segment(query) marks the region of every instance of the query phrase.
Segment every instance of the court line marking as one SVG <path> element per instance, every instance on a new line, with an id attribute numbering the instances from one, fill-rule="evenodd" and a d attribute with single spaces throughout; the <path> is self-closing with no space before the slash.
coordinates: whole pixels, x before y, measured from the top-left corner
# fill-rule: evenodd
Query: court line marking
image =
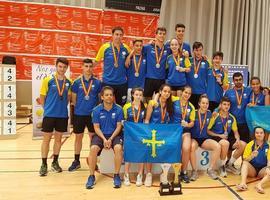
<path id="1" fill-rule="evenodd" d="M 230 187 L 232 186 L 227 185 L 219 176 L 217 180 L 223 185 L 224 185 L 224 187 L 228 189 L 238 200 L 243 200 L 243 198 L 235 191 Z"/>

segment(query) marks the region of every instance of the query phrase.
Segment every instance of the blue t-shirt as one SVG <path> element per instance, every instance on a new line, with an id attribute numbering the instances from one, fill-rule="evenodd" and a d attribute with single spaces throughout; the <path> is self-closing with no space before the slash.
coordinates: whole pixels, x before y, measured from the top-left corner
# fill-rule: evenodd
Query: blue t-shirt
<path id="1" fill-rule="evenodd" d="M 185 86 L 187 82 L 186 79 L 186 73 L 184 72 L 180 72 L 177 70 L 176 69 L 176 63 L 175 63 L 173 55 L 172 54 L 168 56 L 167 60 L 168 76 L 165 82 L 171 86 Z M 184 62 L 185 58 L 183 57 L 181 57 L 180 60 L 180 67 L 185 68 L 185 64 Z"/>
<path id="2" fill-rule="evenodd" d="M 207 128 L 210 121 L 211 115 L 211 111 L 208 110 L 206 113 L 200 115 L 201 117 L 201 121 L 202 125 L 204 123 L 203 129 L 201 131 L 200 126 L 198 111 L 199 112 L 197 109 L 195 113 L 195 118 L 194 125 L 191 129 L 191 137 L 194 138 L 209 138 L 209 135 L 207 133 Z M 204 122 L 205 120 L 205 124 Z"/>
<path id="3" fill-rule="evenodd" d="M 208 129 L 212 131 L 216 134 L 225 134 L 225 129 L 227 132 L 228 135 L 233 129 L 233 131 L 237 131 L 237 122 L 234 116 L 230 114 L 229 115 L 227 118 L 222 118 L 218 113 L 218 116 L 214 118 L 214 117 L 211 118 L 209 123 L 208 125 Z"/>
<path id="4" fill-rule="evenodd" d="M 184 51 L 188 51 L 189 55 L 190 58 L 192 54 L 191 53 L 191 48 L 189 43 L 185 42 L 183 42 L 183 45 L 179 47 L 181 48 L 182 47 L 182 49 L 180 50 Z M 167 46 L 170 46 L 170 41 L 169 39 L 166 43 Z M 172 54 L 171 49 L 169 49 L 169 54 Z"/>
<path id="5" fill-rule="evenodd" d="M 129 101 L 129 103 L 126 103 L 123 108 L 124 116 L 125 120 L 129 121 L 134 122 L 134 114 L 132 110 L 132 105 Z M 138 124 L 139 123 L 143 123 L 145 116 L 145 110 L 143 110 L 141 109 L 139 116 Z M 135 115 L 135 119 L 137 119 L 138 114 L 138 110 L 135 108 L 134 107 Z"/>
<path id="6" fill-rule="evenodd" d="M 160 67 L 158 69 L 156 66 L 156 60 L 155 49 L 155 45 L 151 44 L 148 44 L 143 47 L 143 54 L 145 55 L 146 61 L 146 78 L 156 79 L 163 80 L 166 78 L 166 64 L 167 56 L 169 55 L 168 52 L 169 47 L 165 45 L 164 44 L 164 49 L 159 65 L 160 63 Z M 160 56 L 161 52 L 162 49 L 157 46 L 158 56 Z"/>
<path id="7" fill-rule="evenodd" d="M 249 103 L 253 103 L 254 100 L 254 103 L 258 106 L 264 106 L 265 104 L 265 96 L 261 91 L 259 94 L 255 95 L 253 91 L 250 96 Z"/>
<path id="8" fill-rule="evenodd" d="M 91 90 L 88 96 L 89 96 L 89 99 L 87 100 L 85 99 L 85 95 L 83 87 L 81 80 L 81 75 L 80 77 L 76 79 L 73 83 L 72 88 L 72 92 L 76 94 L 77 96 L 76 100 L 76 104 L 74 108 L 74 114 L 76 115 L 85 116 L 89 116 L 91 113 L 93 108 L 97 105 L 98 101 L 98 96 L 101 90 L 101 81 L 97 79 L 92 76 L 89 80 L 86 80 L 84 76 L 83 77 L 83 81 L 87 92 L 87 90 L 91 83 L 92 82 Z"/>
<path id="9" fill-rule="evenodd" d="M 164 119 L 164 122 L 162 122 L 162 116 L 160 104 L 157 105 L 159 106 L 155 106 L 155 104 L 153 100 L 151 100 L 150 99 L 149 104 L 152 104 L 153 108 L 153 109 L 149 123 L 157 124 L 160 123 L 168 123 L 170 120 L 169 113 L 166 111 Z"/>
<path id="10" fill-rule="evenodd" d="M 224 96 L 229 98 L 231 102 L 230 111 L 230 113 L 234 115 L 237 120 L 238 123 L 241 124 L 245 124 L 246 122 L 245 115 L 245 111 L 246 107 L 249 102 L 251 91 L 252 91 L 251 88 L 245 87 L 244 87 L 242 99 L 241 106 L 239 109 L 238 106 L 236 94 L 234 89 L 230 89 L 225 92 Z M 241 90 L 237 90 L 239 97 L 241 96 L 242 90 L 240 89 Z"/>
<path id="11" fill-rule="evenodd" d="M 92 123 L 95 124 L 99 124 L 101 130 L 105 137 L 110 137 L 117 127 L 117 123 L 122 121 L 124 119 L 123 116 L 123 112 L 122 107 L 116 104 L 113 104 L 113 106 L 111 110 L 107 111 L 104 107 L 103 103 L 101 104 L 100 104 L 93 109 L 92 116 Z"/>
<path id="12" fill-rule="evenodd" d="M 125 61 L 129 53 L 129 49 L 127 45 L 123 44 L 120 45 L 120 49 L 119 54 L 116 47 L 114 47 L 115 53 L 118 58 L 118 65 L 116 68 L 115 63 L 114 56 L 112 47 L 112 43 L 109 42 L 102 45 L 99 50 L 95 60 L 100 62 L 103 58 L 104 63 L 103 70 L 103 82 L 107 84 L 116 85 L 118 85 L 123 84 L 127 82 L 126 72 Z"/>
<path id="13" fill-rule="evenodd" d="M 43 116 L 46 117 L 64 118 L 68 118 L 68 111 L 67 107 L 69 102 L 68 101 L 68 95 L 70 92 L 72 81 L 66 78 L 65 85 L 62 97 L 64 98 L 60 98 L 55 80 L 55 76 L 49 76 L 45 78 L 44 78 L 42 82 L 42 86 L 40 90 L 40 94 L 47 97 L 45 97 L 44 108 L 44 112 Z M 58 83 L 61 91 L 64 81 L 65 80 L 58 80 Z"/>
<path id="14" fill-rule="evenodd" d="M 187 82 L 189 86 L 191 86 L 193 95 L 194 94 L 204 94 L 206 93 L 207 83 L 207 76 L 209 65 L 208 61 L 207 61 L 203 59 L 200 64 L 200 66 L 198 72 L 198 76 L 196 79 L 194 76 L 195 72 L 195 68 L 194 59 L 192 58 L 190 58 L 191 66 L 191 70 L 188 74 L 187 72 Z M 197 59 L 196 62 L 195 60 L 197 66 L 199 62 Z"/>
<path id="15" fill-rule="evenodd" d="M 135 72 L 136 72 L 135 70 L 133 57 L 131 57 L 131 62 L 129 68 L 127 69 L 128 87 L 129 88 L 133 88 L 137 87 L 144 88 L 145 81 L 146 69 L 146 60 L 144 56 L 142 56 L 141 62 L 139 70 L 139 75 L 140 76 L 136 77 Z M 138 63 L 140 58 L 140 55 L 136 55 L 135 58 L 136 58 L 136 62 Z"/>
<path id="16" fill-rule="evenodd" d="M 215 73 L 221 77 L 221 81 L 223 82 L 224 80 L 225 74 L 224 76 L 224 71 L 219 69 L 220 70 L 216 70 L 212 68 L 209 68 L 208 70 L 207 87 L 207 95 L 209 99 L 209 101 L 214 101 L 212 102 L 220 103 L 221 99 L 223 96 L 223 91 L 224 93 L 222 86 L 217 82 L 216 78 L 213 74 L 213 70 L 215 70 Z"/>

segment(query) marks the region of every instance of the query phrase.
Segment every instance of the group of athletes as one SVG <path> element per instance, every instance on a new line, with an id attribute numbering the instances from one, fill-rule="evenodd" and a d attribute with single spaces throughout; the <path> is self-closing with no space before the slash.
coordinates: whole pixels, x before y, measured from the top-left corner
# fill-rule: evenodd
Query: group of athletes
<path id="1" fill-rule="evenodd" d="M 67 171 L 74 171 L 80 168 L 80 155 L 84 130 L 87 126 L 90 138 L 90 150 L 88 161 L 90 174 L 86 183 L 86 189 L 92 189 L 96 181 L 94 173 L 96 169 L 97 158 L 103 148 L 108 149 L 112 148 L 114 152 L 114 171 L 113 183 L 115 188 L 121 187 L 122 182 L 119 174 L 123 157 L 123 145 L 122 124 L 123 120 L 139 123 L 175 123 L 183 126 L 182 141 L 182 167 L 179 176 L 183 182 L 188 183 L 197 179 L 198 175 L 196 163 L 196 149 L 200 147 L 212 152 L 207 175 L 213 179 L 218 179 L 217 169 L 221 177 L 226 177 L 228 172 L 242 175 L 242 182 L 236 187 L 240 190 L 247 190 L 246 176 L 258 176 L 264 178 L 255 186 L 258 192 L 263 193 L 262 184 L 270 179 L 270 152 L 264 129 L 257 127 L 251 134 L 248 128 L 245 117 L 245 110 L 247 106 L 262 106 L 270 104 L 269 89 L 262 87 L 258 77 L 252 77 L 250 83 L 251 87 L 244 87 L 243 82 L 243 75 L 238 72 L 233 74 L 233 87 L 229 89 L 227 69 L 221 66 L 223 59 L 223 53 L 219 51 L 213 53 L 212 60 L 203 54 L 203 44 L 195 41 L 191 49 L 190 45 L 184 41 L 185 26 L 178 23 L 175 27 L 175 38 L 165 42 L 166 32 L 165 27 L 158 27 L 154 39 L 146 44 L 140 39 L 134 39 L 132 50 L 122 42 L 124 32 L 121 27 L 112 28 L 112 41 L 101 45 L 95 60 L 87 59 L 83 60 L 82 74 L 73 82 L 65 76 L 69 64 L 67 58 L 57 58 L 56 63 L 56 74 L 47 77 L 43 80 L 40 92 L 40 98 L 44 108 L 44 116 L 42 125 L 43 139 L 41 148 L 42 162 L 40 170 L 40 176 L 46 176 L 48 171 L 47 159 L 51 137 L 54 133 L 53 159 L 51 170 L 57 172 L 62 172 L 58 159 L 61 147 L 62 134 L 67 131 L 68 121 L 69 116 L 67 107 L 70 101 L 74 105 L 73 128 L 75 135 L 75 151 L 74 160 Z M 138 163 L 138 173 L 136 181 L 137 186 L 145 185 L 149 188 L 152 184 L 152 163 Z M 93 76 L 94 66 L 103 60 L 103 71 L 102 82 Z M 125 163 L 124 185 L 130 185 L 129 171 L 130 163 Z M 235 161 L 242 156 L 243 160 L 241 170 L 234 166 Z M 187 174 L 187 168 L 190 161 L 192 169 L 191 174 Z M 147 175 L 143 183 L 143 174 Z"/>

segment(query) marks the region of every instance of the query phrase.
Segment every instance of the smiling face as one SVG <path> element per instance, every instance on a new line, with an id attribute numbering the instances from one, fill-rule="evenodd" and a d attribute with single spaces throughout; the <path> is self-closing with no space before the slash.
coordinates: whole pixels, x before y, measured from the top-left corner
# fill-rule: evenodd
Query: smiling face
<path id="1" fill-rule="evenodd" d="M 257 93 L 260 92 L 261 84 L 259 80 L 257 79 L 253 79 L 251 82 L 251 87 L 253 92 Z"/>
<path id="2" fill-rule="evenodd" d="M 207 97 L 203 97 L 203 99 L 202 97 L 199 103 L 199 106 L 202 111 L 207 111 L 209 106 L 209 99 Z"/>
<path id="3" fill-rule="evenodd" d="M 238 76 L 233 78 L 233 82 L 236 88 L 241 88 L 243 85 L 243 77 L 242 76 Z"/>
<path id="4" fill-rule="evenodd" d="M 155 37 L 156 39 L 157 40 L 162 43 L 165 41 L 166 33 L 166 31 L 158 30 Z"/>
<path id="5" fill-rule="evenodd" d="M 170 97 L 171 93 L 171 88 L 168 86 L 164 86 L 160 92 L 160 97 L 166 100 Z"/>
<path id="6" fill-rule="evenodd" d="M 176 34 L 176 38 L 181 41 L 183 40 L 185 31 L 185 28 L 181 27 L 178 27 L 175 32 Z"/>
<path id="7" fill-rule="evenodd" d="M 115 30 L 113 34 L 112 35 L 112 39 L 114 43 L 121 43 L 123 36 L 123 32 L 120 30 Z"/>
<path id="8" fill-rule="evenodd" d="M 178 53 L 179 49 L 180 46 L 178 41 L 176 40 L 178 39 L 172 39 L 170 43 L 170 47 L 173 53 Z"/>
<path id="9" fill-rule="evenodd" d="M 259 141 L 264 141 L 265 135 L 264 129 L 263 129 L 259 127 L 258 126 L 255 130 L 255 134 L 254 132 L 255 136 L 255 139 Z"/>
<path id="10" fill-rule="evenodd" d="M 192 92 L 191 88 L 189 87 L 185 87 L 187 88 L 184 88 L 182 95 L 182 99 L 186 101 L 188 101 L 191 96 Z"/>
<path id="11" fill-rule="evenodd" d="M 132 96 L 135 102 L 139 102 L 143 101 L 143 91 L 137 90 L 136 89 Z"/>
<path id="12" fill-rule="evenodd" d="M 223 60 L 222 57 L 218 56 L 215 56 L 213 59 L 213 65 L 216 66 L 220 66 Z"/>
<path id="13" fill-rule="evenodd" d="M 109 89 L 105 89 L 103 92 L 102 96 L 101 94 L 101 99 L 102 99 L 104 103 L 108 104 L 112 104 L 114 99 L 113 96 L 114 98 L 113 91 Z"/>

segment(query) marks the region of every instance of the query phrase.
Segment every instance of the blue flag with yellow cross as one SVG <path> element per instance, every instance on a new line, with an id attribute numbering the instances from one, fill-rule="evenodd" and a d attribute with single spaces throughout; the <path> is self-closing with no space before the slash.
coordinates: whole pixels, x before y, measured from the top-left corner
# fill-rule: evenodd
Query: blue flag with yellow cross
<path id="1" fill-rule="evenodd" d="M 124 122 L 124 158 L 125 162 L 144 163 L 179 163 L 181 160 L 182 132 L 182 127 L 178 124 L 147 124 L 128 122 Z"/>

